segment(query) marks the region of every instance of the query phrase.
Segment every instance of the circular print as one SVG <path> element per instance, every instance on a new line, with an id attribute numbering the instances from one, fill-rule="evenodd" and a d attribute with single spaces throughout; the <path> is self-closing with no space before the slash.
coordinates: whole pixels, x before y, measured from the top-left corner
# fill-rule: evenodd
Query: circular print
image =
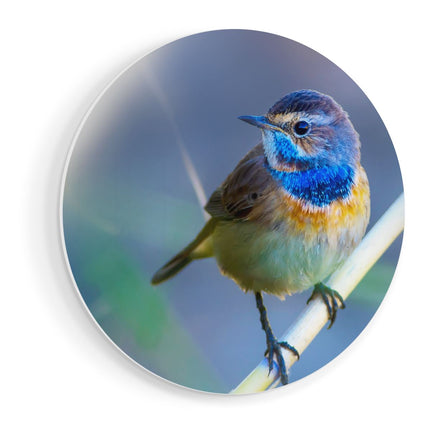
<path id="1" fill-rule="evenodd" d="M 132 360 L 162 378 L 192 389 L 220 393 L 254 392 L 282 386 L 305 377 L 335 358 L 359 335 L 377 310 L 390 284 L 400 252 L 403 202 L 399 199 L 387 216 L 383 216 L 403 191 L 397 157 L 384 124 L 368 98 L 344 72 L 320 54 L 292 40 L 259 31 L 224 30 L 198 34 L 175 41 L 143 57 L 116 78 L 88 112 L 74 140 L 65 171 L 61 208 L 64 244 L 72 275 L 85 305 L 105 334 Z"/>

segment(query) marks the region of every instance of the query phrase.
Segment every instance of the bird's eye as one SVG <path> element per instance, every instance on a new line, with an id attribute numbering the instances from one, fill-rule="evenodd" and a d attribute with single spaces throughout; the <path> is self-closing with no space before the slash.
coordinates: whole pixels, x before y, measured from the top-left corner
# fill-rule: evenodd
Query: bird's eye
<path id="1" fill-rule="evenodd" d="M 303 136 L 307 134 L 308 133 L 310 128 L 310 124 L 307 121 L 301 120 L 294 124 L 294 130 L 295 134 L 299 136 Z"/>

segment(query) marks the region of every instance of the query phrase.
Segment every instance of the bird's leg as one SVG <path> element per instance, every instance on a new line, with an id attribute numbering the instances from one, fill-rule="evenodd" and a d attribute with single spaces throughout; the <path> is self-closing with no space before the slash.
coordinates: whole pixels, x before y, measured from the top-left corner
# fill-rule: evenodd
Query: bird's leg
<path id="1" fill-rule="evenodd" d="M 330 323 L 328 329 L 332 326 L 336 318 L 338 308 L 340 307 L 341 309 L 345 308 L 345 304 L 343 299 L 341 295 L 336 291 L 327 286 L 319 281 L 314 287 L 311 297 L 308 299 L 307 304 L 317 296 L 320 295 L 323 301 L 326 306 L 329 316 Z"/>
<path id="2" fill-rule="evenodd" d="M 289 350 L 296 355 L 299 360 L 300 356 L 297 350 L 287 342 L 283 341 L 280 343 L 274 335 L 267 316 L 267 312 L 263 302 L 262 296 L 260 292 L 255 293 L 257 307 L 260 313 L 260 319 L 263 331 L 265 331 L 266 337 L 267 348 L 264 355 L 267 355 L 269 366 L 269 375 L 273 368 L 273 360 L 275 355 L 280 373 L 281 382 L 284 386 L 289 382 L 284 359 L 282 355 L 281 348 L 284 348 Z"/>

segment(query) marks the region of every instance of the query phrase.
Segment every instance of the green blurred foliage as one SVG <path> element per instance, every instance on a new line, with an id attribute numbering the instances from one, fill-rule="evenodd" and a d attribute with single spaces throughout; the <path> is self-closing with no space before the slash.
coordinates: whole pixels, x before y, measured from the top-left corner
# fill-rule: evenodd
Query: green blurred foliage
<path id="1" fill-rule="evenodd" d="M 88 265 L 84 275 L 88 282 L 95 286 L 104 299 L 110 306 L 111 312 L 118 318 L 134 333 L 136 342 L 144 348 L 154 348 L 158 343 L 168 323 L 165 306 L 160 295 L 144 284 L 143 280 L 138 270 L 121 248 L 115 247 L 109 247 L 101 250 L 96 259 L 91 261 Z"/>
<path id="2" fill-rule="evenodd" d="M 378 307 L 380 304 L 387 291 L 395 272 L 395 266 L 391 264 L 378 262 L 371 269 L 365 276 L 352 293 L 348 299 L 349 300 L 366 307 Z"/>
<path id="3" fill-rule="evenodd" d="M 67 222 L 72 222 L 74 226 L 73 242 L 67 247 L 70 258 L 75 262 L 73 272 L 83 298 L 94 317 L 111 340 L 136 361 L 149 370 L 179 384 L 201 390 L 225 392 L 229 389 L 210 361 L 200 350 L 171 307 L 162 291 L 151 286 L 148 281 L 149 277 L 144 271 L 120 236 L 110 229 L 106 229 L 106 223 L 88 223 L 88 215 L 67 206 Z"/>

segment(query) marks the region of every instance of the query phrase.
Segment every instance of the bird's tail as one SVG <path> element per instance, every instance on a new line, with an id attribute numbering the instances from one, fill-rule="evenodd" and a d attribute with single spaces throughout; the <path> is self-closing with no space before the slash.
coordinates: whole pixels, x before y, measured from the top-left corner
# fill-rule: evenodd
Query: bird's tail
<path id="1" fill-rule="evenodd" d="M 156 285 L 174 276 L 192 261 L 195 259 L 204 258 L 212 256 L 212 242 L 210 237 L 215 227 L 216 222 L 212 217 L 206 224 L 194 240 L 185 248 L 170 260 L 154 274 L 151 280 L 152 285 Z"/>

